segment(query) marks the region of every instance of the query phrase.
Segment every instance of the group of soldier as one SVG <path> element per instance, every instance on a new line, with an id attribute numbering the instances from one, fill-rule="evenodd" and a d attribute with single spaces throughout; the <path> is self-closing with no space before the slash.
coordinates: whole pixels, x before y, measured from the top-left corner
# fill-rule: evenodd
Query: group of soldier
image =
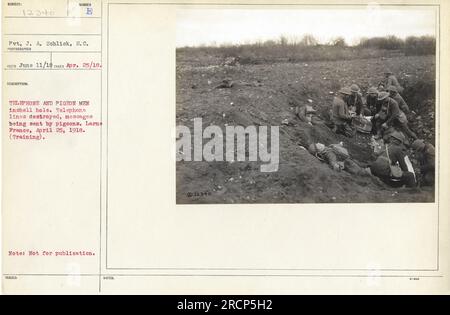
<path id="1" fill-rule="evenodd" d="M 417 136 L 408 126 L 408 116 L 411 117 L 411 112 L 406 102 L 400 94 L 403 90 L 398 81 L 391 71 L 386 70 L 386 81 L 382 82 L 376 87 L 370 87 L 367 92 L 367 96 L 364 100 L 358 86 L 354 84 L 349 87 L 345 87 L 339 90 L 338 95 L 334 98 L 332 108 L 331 118 L 334 125 L 334 131 L 351 137 L 354 133 L 352 123 L 354 116 L 350 113 L 354 113 L 358 116 L 371 116 L 372 132 L 377 138 L 381 138 L 386 132 L 395 129 L 402 132 L 410 138 L 416 140 Z"/>
<path id="2" fill-rule="evenodd" d="M 351 137 L 355 136 L 354 120 L 358 118 L 365 120 L 371 125 L 372 139 L 383 141 L 385 149 L 370 167 L 371 173 L 388 184 L 410 187 L 434 185 L 435 165 L 435 150 L 432 144 L 426 142 L 418 137 L 408 126 L 408 119 L 412 119 L 414 115 L 401 95 L 404 90 L 391 70 L 385 70 L 385 81 L 379 83 L 377 87 L 370 87 L 365 98 L 361 94 L 360 89 L 355 83 L 348 87 L 341 88 L 333 100 L 331 112 L 331 125 L 335 133 Z M 407 154 L 407 148 L 411 148 L 419 164 L 419 176 L 414 172 Z M 317 155 L 317 145 L 311 148 Z M 394 174 L 395 167 L 399 169 L 399 174 Z"/>

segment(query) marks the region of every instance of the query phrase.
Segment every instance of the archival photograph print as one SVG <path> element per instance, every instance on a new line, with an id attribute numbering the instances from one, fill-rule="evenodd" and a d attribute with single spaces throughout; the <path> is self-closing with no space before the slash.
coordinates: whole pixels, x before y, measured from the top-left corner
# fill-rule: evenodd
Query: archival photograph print
<path id="1" fill-rule="evenodd" d="M 176 204 L 301 203 L 367 203 L 434 202 L 438 171 L 435 167 L 436 135 L 436 106 L 438 35 L 437 9 L 433 6 L 381 6 L 373 4 L 353 7 L 299 6 L 253 7 L 249 6 L 201 8 L 191 7 L 180 8 L 177 12 L 176 66 Z"/>

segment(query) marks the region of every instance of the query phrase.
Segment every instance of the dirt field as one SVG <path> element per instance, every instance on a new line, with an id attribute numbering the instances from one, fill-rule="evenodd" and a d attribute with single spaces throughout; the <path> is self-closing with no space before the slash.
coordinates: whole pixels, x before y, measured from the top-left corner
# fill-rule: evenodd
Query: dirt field
<path id="1" fill-rule="evenodd" d="M 435 95 L 435 56 L 381 58 L 327 62 L 289 63 L 275 63 L 250 65 L 222 66 L 223 60 L 210 56 L 188 56 L 177 53 L 177 100 L 176 119 L 177 125 L 184 125 L 193 128 L 193 118 L 202 117 L 204 126 L 217 125 L 225 129 L 225 125 L 257 125 L 280 126 L 280 160 L 279 171 L 272 173 L 260 173 L 259 162 L 177 162 L 177 203 L 262 203 L 385 202 L 434 202 L 434 189 L 409 189 L 388 187 L 373 176 L 355 176 L 343 171 L 338 173 L 301 148 L 312 142 L 320 142 L 326 145 L 342 141 L 352 157 L 362 165 L 368 165 L 373 159 L 370 148 L 367 144 L 369 136 L 361 134 L 352 139 L 335 134 L 327 127 L 311 126 L 302 122 L 295 116 L 294 107 L 303 104 L 314 105 L 324 119 L 331 107 L 333 95 L 340 87 L 357 83 L 364 93 L 369 86 L 377 84 L 382 79 L 384 68 L 390 68 L 405 88 L 404 97 L 411 109 L 417 112 L 412 128 L 422 137 L 433 143 L 435 136 Z M 225 77 L 234 81 L 233 88 L 215 89 Z M 280 124 L 285 119 L 289 120 L 289 125 Z"/>

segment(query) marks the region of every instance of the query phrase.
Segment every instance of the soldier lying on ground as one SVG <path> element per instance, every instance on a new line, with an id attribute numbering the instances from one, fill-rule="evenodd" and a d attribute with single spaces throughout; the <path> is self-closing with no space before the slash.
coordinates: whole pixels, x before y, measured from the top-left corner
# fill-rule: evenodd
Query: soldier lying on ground
<path id="1" fill-rule="evenodd" d="M 416 187 L 416 182 L 415 175 L 409 170 L 407 163 L 407 157 L 405 147 L 403 146 L 404 136 L 399 132 L 395 132 L 390 135 L 389 144 L 385 144 L 385 149 L 377 158 L 370 168 L 372 174 L 380 178 L 382 181 L 391 186 L 398 187 L 405 185 L 407 187 Z"/>
<path id="2" fill-rule="evenodd" d="M 414 151 L 416 153 L 416 157 L 420 165 L 421 180 L 420 181 L 421 186 L 434 186 L 435 182 L 435 149 L 433 145 L 424 141 L 424 140 L 419 139 L 414 141 L 411 147 Z"/>
<path id="3" fill-rule="evenodd" d="M 307 123 L 311 125 L 317 125 L 324 124 L 324 121 L 317 116 L 317 112 L 312 106 L 308 105 L 304 105 L 300 106 L 295 107 L 295 113 L 300 120 Z"/>
<path id="4" fill-rule="evenodd" d="M 322 161 L 328 163 L 331 168 L 336 171 L 344 170 L 352 174 L 357 175 L 368 175 L 371 173 L 369 171 L 363 168 L 350 158 L 348 151 L 340 144 L 333 144 L 326 146 L 321 143 L 313 143 L 308 147 L 308 151 L 313 155 Z"/>

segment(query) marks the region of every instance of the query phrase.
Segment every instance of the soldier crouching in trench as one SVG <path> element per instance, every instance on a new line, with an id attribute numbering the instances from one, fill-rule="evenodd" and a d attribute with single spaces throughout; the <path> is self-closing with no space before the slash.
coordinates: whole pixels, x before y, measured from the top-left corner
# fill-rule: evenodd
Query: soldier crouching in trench
<path id="1" fill-rule="evenodd" d="M 404 112 L 400 109 L 398 104 L 395 100 L 390 97 L 388 92 L 380 92 L 378 95 L 378 99 L 381 103 L 381 108 L 379 113 L 374 116 L 374 120 L 377 132 L 377 136 L 379 139 L 383 135 L 383 131 L 392 127 L 402 132 L 407 135 L 411 138 L 415 140 L 417 139 L 417 135 L 409 129 L 408 125 L 408 121 Z"/>
<path id="2" fill-rule="evenodd" d="M 351 125 L 352 118 L 349 112 L 348 105 L 349 99 L 352 93 L 350 89 L 351 88 L 343 87 L 334 98 L 333 101 L 331 113 L 331 119 L 334 125 L 333 130 L 336 134 L 342 134 L 348 137 L 352 137 L 355 135 L 355 131 Z"/>
<path id="3" fill-rule="evenodd" d="M 415 154 L 418 161 L 420 165 L 420 186 L 434 186 L 435 182 L 435 149 L 432 144 L 428 143 L 421 139 L 417 139 L 412 143 L 411 147 Z"/>
<path id="4" fill-rule="evenodd" d="M 378 90 L 374 87 L 370 87 L 367 92 L 366 99 L 366 105 L 370 113 L 369 115 L 375 116 L 380 110 L 381 108 L 381 103 L 378 102 Z"/>
<path id="5" fill-rule="evenodd" d="M 356 113 L 357 116 L 367 116 L 371 114 L 370 110 L 367 108 L 364 102 L 359 86 L 356 84 L 352 84 L 350 87 L 351 94 L 349 97 L 348 101 L 348 105 L 351 110 Z"/>
<path id="6" fill-rule="evenodd" d="M 415 176 L 408 167 L 407 162 L 407 156 L 405 152 L 404 144 L 405 138 L 403 134 L 395 130 L 389 137 L 389 144 L 386 144 L 385 149 L 372 164 L 370 168 L 371 169 L 371 173 L 379 178 L 385 183 L 391 186 L 396 187 L 404 186 L 411 188 L 416 187 L 416 181 Z"/>

